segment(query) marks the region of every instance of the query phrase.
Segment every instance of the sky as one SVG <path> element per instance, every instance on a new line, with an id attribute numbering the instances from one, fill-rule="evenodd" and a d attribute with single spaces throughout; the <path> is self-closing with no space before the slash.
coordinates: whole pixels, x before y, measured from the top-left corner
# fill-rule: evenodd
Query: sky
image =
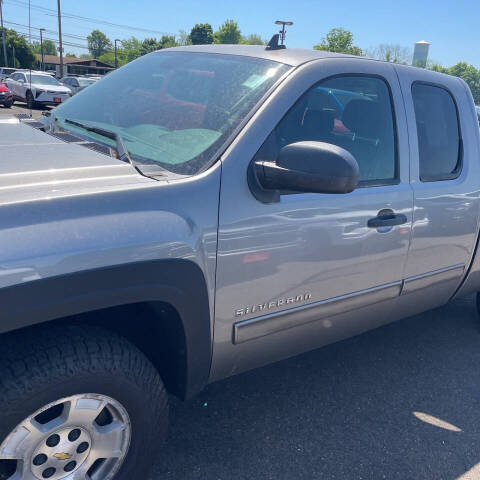
<path id="1" fill-rule="evenodd" d="M 63 32 L 77 37 L 64 37 L 65 41 L 86 46 L 85 37 L 95 28 L 102 30 L 112 39 L 123 39 L 135 36 L 141 39 L 154 36 L 162 36 L 160 32 L 175 34 L 180 30 L 189 31 L 194 24 L 208 22 L 216 29 L 228 18 L 236 19 L 243 34 L 257 33 L 267 39 L 278 30 L 274 20 L 287 20 L 295 22 L 287 31 L 287 47 L 313 48 L 332 27 L 344 27 L 354 34 L 355 44 L 364 49 L 369 49 L 382 43 L 397 44 L 411 48 L 416 41 L 425 40 L 431 43 L 430 59 L 449 67 L 459 61 L 465 61 L 480 68 L 480 0 L 398 0 L 394 2 L 390 0 L 338 0 L 329 2 L 324 0 L 99 0 L 61 0 L 62 10 L 66 15 L 62 23 Z M 31 25 L 58 32 L 57 17 L 44 9 L 56 9 L 57 0 L 31 0 Z M 4 0 L 4 21 L 28 25 L 28 0 Z M 67 14 L 72 14 L 125 26 L 119 27 L 71 18 Z M 79 54 L 88 52 L 85 48 L 67 45 L 64 51 Z M 29 29 L 7 23 L 5 27 L 14 28 L 26 33 Z M 44 33 L 46 38 L 55 38 L 55 33 Z M 38 36 L 38 30 L 32 28 L 32 35 Z M 134 30 L 126 27 L 134 27 L 145 30 Z"/>

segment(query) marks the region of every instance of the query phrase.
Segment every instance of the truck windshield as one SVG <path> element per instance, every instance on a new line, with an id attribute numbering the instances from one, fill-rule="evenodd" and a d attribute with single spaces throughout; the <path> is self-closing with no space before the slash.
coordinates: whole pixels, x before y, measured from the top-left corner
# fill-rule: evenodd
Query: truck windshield
<path id="1" fill-rule="evenodd" d="M 291 67 L 277 62 L 242 56 L 178 52 L 154 52 L 135 61 L 110 74 L 55 110 L 56 123 L 66 129 L 100 142 L 113 145 L 113 141 L 76 127 L 64 121 L 69 118 L 120 133 L 131 157 L 139 163 L 158 163 L 164 168 L 173 172 L 188 175 L 195 174 L 210 164 L 215 153 L 269 88 Z"/>

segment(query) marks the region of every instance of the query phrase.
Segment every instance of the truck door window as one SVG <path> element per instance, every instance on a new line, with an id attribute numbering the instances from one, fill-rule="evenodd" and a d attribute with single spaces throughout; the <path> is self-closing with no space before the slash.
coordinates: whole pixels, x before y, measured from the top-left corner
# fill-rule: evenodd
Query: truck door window
<path id="1" fill-rule="evenodd" d="M 357 160 L 360 170 L 360 186 L 397 183 L 398 175 L 395 125 L 391 94 L 387 83 L 382 79 L 375 77 L 346 75 L 329 78 L 316 85 L 300 98 L 280 122 L 257 154 L 258 158 L 264 158 L 274 162 L 281 148 L 288 144 L 300 141 L 319 141 L 337 145 L 349 151 Z"/>
<path id="2" fill-rule="evenodd" d="M 416 119 L 418 142 L 420 181 L 436 181 L 453 179 L 459 175 L 461 168 L 461 146 L 459 124 L 457 109 L 452 95 L 445 89 L 441 87 L 420 83 L 414 83 L 412 87 L 412 95 Z"/>

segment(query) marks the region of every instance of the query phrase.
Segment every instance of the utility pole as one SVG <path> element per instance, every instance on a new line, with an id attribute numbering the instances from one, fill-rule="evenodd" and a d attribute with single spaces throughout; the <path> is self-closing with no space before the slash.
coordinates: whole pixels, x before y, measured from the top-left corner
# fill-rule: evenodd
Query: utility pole
<path id="1" fill-rule="evenodd" d="M 117 50 L 117 42 L 119 42 L 122 40 L 117 39 L 116 38 L 114 42 L 115 46 L 115 69 L 119 68 L 118 67 L 118 63 Z"/>
<path id="2" fill-rule="evenodd" d="M 8 66 L 7 52 L 6 45 L 6 39 L 3 21 L 3 17 L 2 0 L 0 0 L 0 16 L 2 32 L 3 53 L 4 57 L 4 64 L 7 68 Z"/>
<path id="3" fill-rule="evenodd" d="M 44 57 L 43 40 L 43 36 L 42 34 L 44 30 L 45 32 L 45 28 L 40 28 L 40 34 L 41 52 L 41 70 L 43 71 L 45 70 L 44 65 Z"/>
<path id="4" fill-rule="evenodd" d="M 32 44 L 31 29 L 31 0 L 29 0 L 28 5 L 28 9 L 29 27 L 28 25 L 29 31 L 29 43 Z"/>
<path id="5" fill-rule="evenodd" d="M 64 77 L 63 52 L 62 36 L 61 23 L 61 11 L 60 0 L 57 0 L 58 12 L 58 19 L 59 39 L 59 45 L 60 65 L 60 78 Z"/>

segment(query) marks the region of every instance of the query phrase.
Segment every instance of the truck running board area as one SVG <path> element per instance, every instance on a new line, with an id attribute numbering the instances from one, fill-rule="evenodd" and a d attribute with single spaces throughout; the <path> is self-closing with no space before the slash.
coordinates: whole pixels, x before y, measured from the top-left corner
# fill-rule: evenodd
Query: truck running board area
<path id="1" fill-rule="evenodd" d="M 233 326 L 233 343 L 238 344 L 326 318 L 391 299 L 445 282 L 457 280 L 461 278 L 465 268 L 463 264 L 459 264 L 419 275 L 409 277 L 402 281 L 394 282 L 332 298 L 285 310 L 238 322 Z"/>

